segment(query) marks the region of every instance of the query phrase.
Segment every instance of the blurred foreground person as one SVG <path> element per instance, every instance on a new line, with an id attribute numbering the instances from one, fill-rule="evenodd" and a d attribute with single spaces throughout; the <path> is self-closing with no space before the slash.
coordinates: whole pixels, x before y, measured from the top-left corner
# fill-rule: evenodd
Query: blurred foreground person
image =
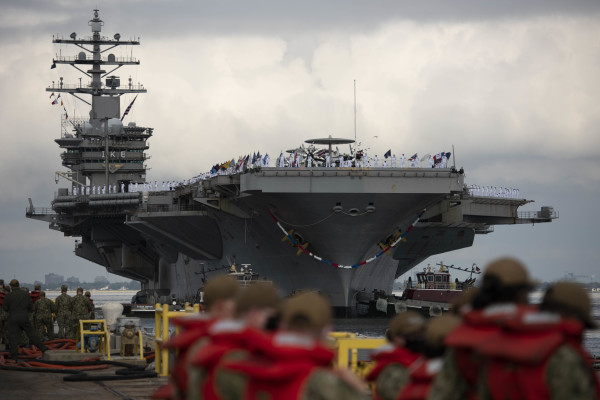
<path id="1" fill-rule="evenodd" d="M 269 283 L 259 281 L 241 290 L 236 302 L 236 319 L 222 319 L 211 326 L 208 331 L 209 344 L 198 351 L 193 355 L 188 398 L 209 400 L 224 399 L 242 399 L 247 385 L 247 378 L 241 373 L 223 368 L 223 363 L 230 360 L 248 360 L 256 350 L 268 342 L 269 338 L 265 332 L 268 321 L 275 316 L 280 300 L 276 287 Z"/>
<path id="2" fill-rule="evenodd" d="M 8 332 L 8 336 L 11 358 L 18 363 L 18 346 L 22 331 L 26 334 L 29 339 L 29 344 L 33 343 L 37 347 L 44 352 L 46 349 L 39 336 L 34 331 L 29 316 L 33 309 L 33 304 L 28 292 L 20 290 L 18 280 L 14 279 L 10 281 L 11 292 L 5 296 L 3 306 L 4 311 L 8 312 L 8 318 L 6 322 L 6 328 Z"/>
<path id="3" fill-rule="evenodd" d="M 208 342 L 207 336 L 209 327 L 219 320 L 233 318 L 235 311 L 235 303 L 239 290 L 238 282 L 234 277 L 227 275 L 220 275 L 208 280 L 204 288 L 204 302 L 205 312 L 174 318 L 173 323 L 181 329 L 180 333 L 171 338 L 163 347 L 179 351 L 170 374 L 170 383 L 160 388 L 153 394 L 153 398 L 160 399 L 186 399 L 188 395 L 188 385 L 189 379 L 188 374 L 191 364 L 191 357 Z"/>
<path id="4" fill-rule="evenodd" d="M 425 344 L 424 355 L 411 364 L 409 368 L 410 375 L 407 383 L 397 398 L 399 400 L 423 400 L 427 398 L 433 380 L 442 368 L 443 362 L 443 356 L 445 349 L 444 341 L 446 336 L 461 323 L 460 318 L 451 314 L 447 314 L 431 319 L 428 323 L 425 332 Z"/>
<path id="5" fill-rule="evenodd" d="M 420 357 L 424 348 L 424 336 L 426 321 L 419 313 L 412 311 L 406 311 L 399 314 L 392 319 L 386 335 L 389 343 L 375 350 L 371 356 L 376 365 L 366 378 L 368 381 L 375 382 L 375 388 L 373 392 L 374 400 L 395 400 L 408 381 L 410 365 Z"/>
<path id="6" fill-rule="evenodd" d="M 239 371 L 246 375 L 248 382 L 244 398 L 249 400 L 272 399 L 322 399 L 341 400 L 364 399 L 366 395 L 366 386 L 347 369 L 335 370 L 330 366 L 335 354 L 326 345 L 331 325 L 331 306 L 323 296 L 314 292 L 304 292 L 288 299 L 282 305 L 281 329 L 273 335 L 270 341 L 257 351 L 257 355 L 251 360 L 226 363 L 226 368 Z"/>
<path id="7" fill-rule="evenodd" d="M 489 358 L 479 383 L 479 399 L 509 400 L 514 399 L 563 399 L 600 399 L 600 387 L 597 376 L 589 363 L 590 357 L 582 347 L 582 337 L 584 328 L 597 328 L 591 316 L 591 305 L 587 292 L 579 285 L 572 282 L 560 282 L 549 287 L 540 306 L 540 311 L 532 311 L 507 322 L 501 331 L 497 332 L 479 347 L 479 352 Z"/>
<path id="8" fill-rule="evenodd" d="M 490 263 L 487 268 L 482 279 L 480 290 L 476 292 L 471 304 L 472 310 L 463 314 L 463 323 L 450 333 L 444 342 L 448 348 L 445 354 L 442 369 L 434 380 L 429 396 L 432 400 L 471 399 L 476 398 L 476 388 L 479 374 L 483 364 L 483 357 L 476 352 L 476 348 L 498 330 L 503 322 L 520 314 L 533 307 L 528 306 L 528 293 L 535 285 L 530 279 L 527 270 L 520 262 L 512 258 L 501 258 Z"/>

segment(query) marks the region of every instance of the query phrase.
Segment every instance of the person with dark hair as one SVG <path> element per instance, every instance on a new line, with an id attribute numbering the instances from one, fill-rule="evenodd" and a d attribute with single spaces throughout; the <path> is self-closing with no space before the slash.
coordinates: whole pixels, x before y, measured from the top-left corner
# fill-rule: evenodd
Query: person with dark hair
<path id="1" fill-rule="evenodd" d="M 533 308 L 528 305 L 528 293 L 536 285 L 530 280 L 528 272 L 522 263 L 513 258 L 504 257 L 491 262 L 487 267 L 483 277 L 481 287 L 475 292 L 471 302 L 472 309 L 464 314 L 462 323 L 448 335 L 444 342 L 447 348 L 442 369 L 433 382 L 429 395 L 429 399 L 457 399 L 474 398 L 479 374 L 484 362 L 483 358 L 476 351 L 477 347 L 500 329 L 500 325 L 507 320 Z"/>
<path id="2" fill-rule="evenodd" d="M 480 375 L 478 394 L 480 399 L 504 400 L 519 399 L 527 400 L 544 398 L 577 400 L 590 399 L 600 399 L 600 383 L 589 362 L 591 358 L 582 347 L 583 329 L 597 327 L 591 315 L 591 303 L 588 295 L 582 286 L 573 282 L 558 282 L 548 287 L 538 311 L 530 311 L 506 322 L 501 330 L 496 332 L 478 347 L 478 352 L 487 358 L 484 372 Z"/>
<path id="3" fill-rule="evenodd" d="M 21 337 L 21 333 L 25 331 L 30 343 L 32 343 L 44 353 L 47 349 L 42 342 L 40 338 L 34 331 L 29 318 L 29 313 L 32 313 L 33 305 L 28 293 L 20 289 L 18 280 L 14 279 L 10 281 L 11 293 L 7 294 L 4 300 L 3 308 L 8 314 L 8 318 L 6 322 L 6 326 L 8 334 L 11 358 L 18 363 L 18 345 Z"/>
<path id="4" fill-rule="evenodd" d="M 391 321 L 386 336 L 389 343 L 373 351 L 371 358 L 376 364 L 365 380 L 375 383 L 374 398 L 384 400 L 395 400 L 408 381 L 410 366 L 420 357 L 424 349 L 424 336 L 426 321 L 420 314 L 414 311 L 406 311 L 395 316 Z"/>

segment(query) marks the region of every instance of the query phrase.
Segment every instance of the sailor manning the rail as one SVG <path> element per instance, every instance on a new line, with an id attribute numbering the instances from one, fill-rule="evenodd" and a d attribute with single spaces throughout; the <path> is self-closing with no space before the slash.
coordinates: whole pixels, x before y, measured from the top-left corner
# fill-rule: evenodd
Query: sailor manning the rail
<path id="1" fill-rule="evenodd" d="M 406 164 L 406 158 L 404 154 L 402 154 L 401 157 L 401 168 L 405 168 Z"/>
<path id="2" fill-rule="evenodd" d="M 312 168 L 312 163 L 313 159 L 311 155 L 309 154 L 308 153 L 307 160 L 307 166 L 308 168 Z"/>
<path id="3" fill-rule="evenodd" d="M 330 166 L 331 158 L 329 154 L 327 154 L 325 160 L 325 167 L 329 168 L 331 165 Z"/>

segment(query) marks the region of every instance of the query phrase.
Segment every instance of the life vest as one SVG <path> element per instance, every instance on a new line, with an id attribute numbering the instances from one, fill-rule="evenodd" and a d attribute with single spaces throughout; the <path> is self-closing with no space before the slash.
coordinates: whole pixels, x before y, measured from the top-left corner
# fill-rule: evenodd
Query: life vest
<path id="1" fill-rule="evenodd" d="M 235 361 L 225 362 L 224 366 L 229 369 L 243 372 L 248 377 L 247 398 L 252 399 L 259 398 L 264 393 L 271 399 L 299 399 L 312 374 L 320 370 L 330 370 L 331 363 L 334 357 L 334 353 L 314 340 L 287 332 L 279 332 L 271 337 L 271 339 L 258 349 L 260 356 L 247 361 Z"/>
<path id="2" fill-rule="evenodd" d="M 167 342 L 163 344 L 164 348 L 178 350 L 178 354 L 175 360 L 171 373 L 171 380 L 173 399 L 184 399 L 187 392 L 188 386 L 188 376 L 189 360 L 188 353 L 193 351 L 194 347 L 206 337 L 210 326 L 217 321 L 206 314 L 200 314 L 192 317 L 173 318 L 173 323 L 184 330 L 177 335 L 170 338 Z"/>
<path id="3" fill-rule="evenodd" d="M 40 296 L 40 291 L 35 290 L 30 292 L 29 293 L 30 297 L 33 303 L 34 305 L 36 301 L 39 300 Z"/>
<path id="4" fill-rule="evenodd" d="M 265 346 L 269 340 L 269 336 L 261 331 L 250 327 L 239 321 L 229 320 L 223 320 L 215 323 L 208 329 L 207 336 L 210 341 L 210 345 L 205 346 L 190 357 L 192 367 L 202 369 L 204 378 L 201 382 L 198 382 L 203 400 L 217 400 L 221 398 L 218 394 L 218 390 L 215 377 L 226 357 L 234 352 L 243 352 L 249 355 L 257 348 Z"/>
<path id="5" fill-rule="evenodd" d="M 567 345 L 579 353 L 587 363 L 590 357 L 582 347 L 583 326 L 578 320 L 562 318 L 557 314 L 545 312 L 533 312 L 527 313 L 516 319 L 507 322 L 501 331 L 495 333 L 489 337 L 489 341 L 482 343 L 478 346 L 478 352 L 488 358 L 485 383 L 493 399 L 545 399 L 550 397 L 546 379 L 546 368 L 551 357 L 560 346 Z M 594 380 L 596 391 L 596 398 L 600 398 L 600 387 L 597 376 L 590 368 L 590 373 Z"/>
<path id="6" fill-rule="evenodd" d="M 391 344 L 386 344 L 373 352 L 371 359 L 375 362 L 375 366 L 366 377 L 366 381 L 376 381 L 378 377 L 385 368 L 394 363 L 399 364 L 405 367 L 408 367 L 419 358 L 418 354 L 414 353 L 407 349 L 402 347 L 398 347 Z"/>
<path id="7" fill-rule="evenodd" d="M 479 372 L 483 365 L 483 358 L 474 350 L 482 343 L 488 341 L 490 336 L 497 332 L 502 324 L 508 320 L 513 319 L 526 312 L 533 309 L 531 306 L 519 305 L 512 303 L 493 304 L 483 309 L 470 311 L 463 316 L 463 323 L 454 330 L 446 337 L 444 342 L 446 346 L 453 349 L 457 365 L 456 366 L 467 385 L 468 389 L 467 398 L 475 398 L 475 390 L 478 378 Z"/>
<path id="8" fill-rule="evenodd" d="M 427 359 L 423 357 L 413 363 L 410 368 L 409 382 L 400 393 L 397 400 L 423 400 L 427 398 L 433 380 L 437 375 L 441 369 L 444 361 L 440 358 Z"/>

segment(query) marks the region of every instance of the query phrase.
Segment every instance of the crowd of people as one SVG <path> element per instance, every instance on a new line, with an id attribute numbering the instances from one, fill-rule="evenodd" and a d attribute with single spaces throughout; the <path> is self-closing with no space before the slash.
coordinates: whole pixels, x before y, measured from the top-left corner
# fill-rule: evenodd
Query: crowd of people
<path id="1" fill-rule="evenodd" d="M 489 186 L 470 185 L 466 188 L 472 196 L 494 197 L 499 198 L 511 198 L 515 199 L 520 197 L 519 189 L 513 188 L 508 188 Z"/>
<path id="2" fill-rule="evenodd" d="M 293 152 L 286 157 L 282 152 L 275 162 L 275 167 L 286 168 L 311 168 L 315 167 L 338 168 L 423 168 L 422 162 L 427 162 L 426 168 L 447 168 L 447 161 L 450 153 L 443 152 L 432 156 L 426 155 L 422 160 L 416 152 L 413 156 L 407 157 L 403 154 L 397 159 L 396 155 L 389 152 L 381 159 L 376 155 L 372 157 L 368 156 L 365 151 L 360 151 L 353 155 L 343 155 L 336 152 L 331 155 L 324 150 L 316 154 L 301 152 Z M 234 175 L 258 168 L 270 167 L 271 160 L 269 154 L 261 155 L 260 152 L 249 155 L 239 157 L 237 161 L 233 159 L 213 165 L 210 171 L 201 173 L 191 178 L 180 181 L 173 181 L 134 182 L 104 185 L 92 185 L 86 186 L 74 185 L 72 189 L 72 195 L 81 196 L 133 192 L 146 192 L 171 191 L 177 188 L 222 175 Z"/>
<path id="3" fill-rule="evenodd" d="M 380 399 L 600 399 L 600 384 L 582 344 L 583 330 L 597 327 L 591 315 L 591 304 L 587 292 L 577 283 L 560 281 L 548 287 L 540 305 L 528 305 L 528 293 L 535 285 L 524 266 L 513 258 L 503 258 L 488 264 L 480 287 L 468 289 L 447 314 L 426 319 L 418 312 L 406 311 L 392 318 L 386 335 L 387 344 L 372 353 L 373 367 L 364 380 L 344 369 L 332 368 L 334 353 L 328 335 L 332 325 L 331 307 L 326 298 L 317 292 L 302 292 L 282 301 L 271 284 L 260 282 L 242 290 L 231 276 L 219 276 L 208 281 L 204 290 L 205 312 L 192 316 L 177 318 L 174 323 L 182 330 L 164 346 L 177 352 L 169 383 L 153 394 L 156 399 Z"/>
<path id="4" fill-rule="evenodd" d="M 0 341 L 8 346 L 12 359 L 18 361 L 18 346 L 28 346 L 32 344 L 42 351 L 46 351 L 45 340 L 55 340 L 54 327 L 55 317 L 58 322 L 58 339 L 76 339 L 79 324 L 79 320 L 95 319 L 95 311 L 90 292 L 86 291 L 84 296 L 83 288 L 77 288 L 76 295 L 72 296 L 67 295 L 68 288 L 65 284 L 61 286 L 61 294 L 53 301 L 47 298 L 45 292 L 41 290 L 41 285 L 36 284 L 33 291 L 21 286 L 18 280 L 12 279 L 8 286 L 4 285 L 4 281 L 0 279 Z"/>

